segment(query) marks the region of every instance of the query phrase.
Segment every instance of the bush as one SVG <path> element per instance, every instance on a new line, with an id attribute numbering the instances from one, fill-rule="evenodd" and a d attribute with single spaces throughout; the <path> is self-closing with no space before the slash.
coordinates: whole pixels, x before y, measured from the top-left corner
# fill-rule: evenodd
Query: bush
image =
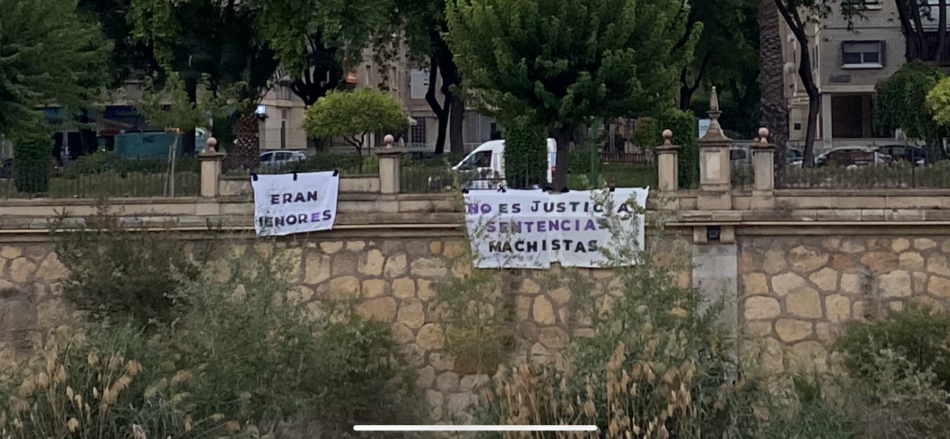
<path id="1" fill-rule="evenodd" d="M 505 143 L 504 158 L 506 177 L 508 187 L 519 189 L 526 188 L 547 183 L 547 166 L 548 162 L 546 141 L 547 133 L 544 127 L 531 125 L 527 122 L 522 121 L 511 124 L 505 134 Z"/>
<path id="2" fill-rule="evenodd" d="M 182 244 L 167 230 L 160 234 L 136 229 L 120 223 L 120 218 L 112 214 L 108 206 L 100 202 L 96 214 L 86 218 L 82 224 L 71 221 L 64 214 L 51 224 L 51 234 L 57 255 L 70 273 L 70 280 L 65 287 L 65 297 L 80 310 L 88 311 L 94 319 L 108 319 L 121 322 L 131 318 L 141 327 L 169 324 L 181 315 L 181 306 L 171 296 L 185 281 L 197 279 L 201 268 L 183 251 Z M 206 250 L 207 243 L 194 248 L 198 254 Z"/>
<path id="3" fill-rule="evenodd" d="M 236 424 L 227 421 L 221 413 L 207 419 L 196 418 L 188 401 L 190 373 L 162 367 L 162 351 L 131 326 L 92 325 L 88 330 L 75 332 L 63 331 L 56 333 L 45 345 L 36 347 L 36 353 L 18 369 L 20 375 L 13 382 L 16 390 L 0 393 L 0 430 L 6 439 L 23 439 L 65 437 L 100 439 L 112 439 L 136 437 L 160 438 L 165 437 L 194 437 L 227 435 Z"/>
<path id="4" fill-rule="evenodd" d="M 679 184 L 680 188 L 688 189 L 697 188 L 699 184 L 699 161 L 698 136 L 696 130 L 696 118 L 692 112 L 675 109 L 670 109 L 658 118 L 657 125 L 657 135 L 661 135 L 663 130 L 670 129 L 673 134 L 672 143 L 680 147 L 678 154 Z M 664 139 L 658 138 L 658 144 L 662 144 Z"/>
<path id="5" fill-rule="evenodd" d="M 734 380 L 738 366 L 729 354 L 734 348 L 719 317 L 723 302 L 706 303 L 700 291 L 679 281 L 676 275 L 690 269 L 690 260 L 685 248 L 662 243 L 662 231 L 639 252 L 638 231 L 621 229 L 615 217 L 605 223 L 615 234 L 615 250 L 609 253 L 610 267 L 620 278 L 617 287 L 610 294 L 591 285 L 587 279 L 578 274 L 547 282 L 551 287 L 569 285 L 578 308 L 572 320 L 590 329 L 589 337 L 575 337 L 562 367 L 523 365 L 503 369 L 485 392 L 486 408 L 478 414 L 487 423 L 514 424 L 573 425 L 594 424 L 608 437 L 668 437 L 687 438 L 710 437 L 752 437 L 758 425 L 753 415 L 752 405 L 755 388 Z"/>
<path id="6" fill-rule="evenodd" d="M 337 435 L 351 431 L 353 423 L 398 423 L 406 421 L 415 408 L 414 376 L 386 324 L 362 319 L 343 304 L 328 303 L 322 308 L 308 306 L 289 300 L 295 293 L 294 262 L 275 251 L 273 243 L 265 243 L 222 257 L 196 281 L 184 281 L 175 299 L 188 305 L 189 311 L 181 320 L 184 329 L 177 336 L 188 349 L 182 353 L 181 367 L 195 371 L 197 379 L 192 398 L 202 407 L 200 414 L 239 413 L 242 420 L 252 420 L 259 425 L 271 424 L 303 412 Z M 234 402 L 228 395 L 247 393 L 243 401 Z"/>
<path id="7" fill-rule="evenodd" d="M 24 367 L 11 369 L 19 374 L 0 383 L 0 426 L 4 438 L 75 437 L 98 439 L 154 438 L 271 437 L 316 422 L 323 437 L 349 437 L 354 423 L 396 424 L 417 422 L 418 396 L 415 392 L 415 376 L 387 324 L 363 319 L 343 303 L 301 304 L 294 299 L 296 262 L 275 251 L 273 242 L 260 242 L 251 247 L 240 244 L 216 247 L 211 263 L 200 265 L 200 276 L 174 268 L 145 251 L 126 254 L 128 268 L 152 264 L 166 267 L 159 277 L 152 271 L 144 273 L 119 267 L 118 285 L 130 289 L 118 298 L 123 301 L 151 281 L 165 284 L 176 316 L 174 325 L 153 325 L 143 333 L 140 314 L 126 326 L 112 326 L 108 320 L 95 319 L 77 333 L 65 328 L 58 338 L 35 351 Z M 83 229 L 83 248 L 101 248 L 105 257 L 93 256 L 100 264 L 79 265 L 83 270 L 99 270 L 88 277 L 98 280 L 117 271 L 114 256 L 125 253 L 127 244 L 110 228 L 100 235 Z"/>
<path id="8" fill-rule="evenodd" d="M 168 160 L 164 158 L 146 158 L 126 159 L 117 153 L 103 151 L 80 157 L 65 168 L 63 176 L 69 178 L 78 178 L 83 175 L 100 174 L 111 172 L 116 172 L 123 176 L 130 173 L 157 174 L 163 174 L 168 172 L 169 168 Z M 177 160 L 175 164 L 176 172 L 200 172 L 200 163 L 196 157 L 186 157 Z"/>
<path id="9" fill-rule="evenodd" d="M 37 124 L 36 130 L 17 134 L 13 140 L 14 146 L 14 180 L 17 191 L 25 193 L 44 193 L 49 191 L 49 178 L 52 166 L 52 148 L 53 142 L 49 131 L 41 124 Z"/>
<path id="10" fill-rule="evenodd" d="M 936 377 L 936 384 L 946 390 L 950 390 L 950 335 L 950 316 L 912 303 L 906 310 L 890 312 L 884 319 L 868 322 L 853 321 L 846 323 L 843 334 L 837 340 L 835 349 L 841 353 L 847 370 L 854 376 L 869 380 L 873 378 L 874 369 L 867 369 L 868 365 L 877 364 L 876 358 L 883 351 L 893 351 L 898 356 L 907 360 L 908 371 L 897 371 L 897 376 L 906 376 L 914 370 L 932 371 Z"/>

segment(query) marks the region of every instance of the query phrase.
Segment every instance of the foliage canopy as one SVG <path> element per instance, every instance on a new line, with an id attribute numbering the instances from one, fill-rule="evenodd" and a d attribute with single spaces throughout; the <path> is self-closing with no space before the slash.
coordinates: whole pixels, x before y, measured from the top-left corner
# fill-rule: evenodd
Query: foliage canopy
<path id="1" fill-rule="evenodd" d="M 360 88 L 353 91 L 334 91 L 321 98 L 308 109 L 304 125 L 309 135 L 320 138 L 341 137 L 361 154 L 364 143 L 364 134 L 379 133 L 395 135 L 408 129 L 409 123 L 408 119 L 403 113 L 400 105 L 389 93 L 368 88 Z"/>
<path id="2" fill-rule="evenodd" d="M 96 24 L 85 20 L 77 13 L 77 0 L 0 0 L 0 11 L 4 11 L 0 19 L 0 135 L 12 136 L 16 130 L 31 130 L 39 119 L 38 106 L 55 104 L 69 112 L 79 112 L 85 109 L 98 97 L 106 76 L 106 60 L 112 46 L 105 40 Z"/>
<path id="3" fill-rule="evenodd" d="M 934 119 L 932 108 L 927 103 L 928 94 L 946 74 L 936 64 L 914 61 L 904 65 L 892 76 L 878 83 L 875 88 L 875 124 L 886 130 L 902 129 L 908 137 L 914 137 L 926 140 L 929 146 L 935 146 L 940 138 L 945 136 L 946 130 L 940 127 Z M 927 160 L 935 160 L 942 157 L 942 148 L 929 148 Z"/>
<path id="4" fill-rule="evenodd" d="M 687 31 L 685 17 L 680 13 L 682 2 L 675 0 L 646 1 L 640 0 L 595 0 L 587 2 L 567 2 L 555 0 L 462 0 L 448 6 L 449 42 L 468 85 L 489 110 L 504 119 L 521 115 L 546 128 L 558 144 L 556 186 L 565 183 L 568 166 L 568 146 L 574 126 L 588 122 L 593 118 L 636 117 L 672 103 L 680 71 L 692 59 L 692 50 L 699 35 L 699 24 Z M 683 34 L 689 35 L 681 50 L 673 51 L 674 46 Z"/>

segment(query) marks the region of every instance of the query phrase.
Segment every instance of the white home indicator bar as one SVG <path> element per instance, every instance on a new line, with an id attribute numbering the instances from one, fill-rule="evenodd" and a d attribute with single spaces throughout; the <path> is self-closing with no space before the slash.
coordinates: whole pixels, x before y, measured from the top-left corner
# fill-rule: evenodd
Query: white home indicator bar
<path id="1" fill-rule="evenodd" d="M 545 431 L 549 432 L 570 431 L 597 431 L 596 425 L 583 425 L 579 426 L 569 425 L 358 425 L 354 427 L 354 431 L 364 431 L 387 432 L 399 431 L 404 432 L 442 432 L 465 431 L 493 431 L 497 432 L 516 431 Z"/>

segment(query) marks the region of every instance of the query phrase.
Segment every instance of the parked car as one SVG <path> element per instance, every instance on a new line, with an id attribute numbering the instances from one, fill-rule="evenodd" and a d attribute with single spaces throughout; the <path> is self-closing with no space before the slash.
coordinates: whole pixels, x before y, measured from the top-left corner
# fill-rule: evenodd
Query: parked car
<path id="1" fill-rule="evenodd" d="M 303 153 L 299 151 L 267 151 L 260 154 L 260 165 L 275 168 L 279 168 L 290 163 L 306 160 L 307 156 Z"/>
<path id="2" fill-rule="evenodd" d="M 453 171 L 460 172 L 471 180 L 467 185 L 469 189 L 497 189 L 505 180 L 504 150 L 505 146 L 505 140 L 497 140 L 484 143 L 473 151 L 456 165 L 452 167 Z M 553 179 L 553 173 L 555 169 L 556 157 L 556 143 L 554 139 L 548 138 L 546 144 L 548 160 L 547 169 L 547 183 L 551 183 Z"/>
<path id="3" fill-rule="evenodd" d="M 801 168 L 802 166 L 804 156 L 802 151 L 795 149 L 789 148 L 785 150 L 785 158 L 786 166 L 798 168 Z"/>
<path id="4" fill-rule="evenodd" d="M 873 164 L 880 164 L 890 161 L 891 157 L 874 147 L 858 146 L 851 146 L 849 147 L 839 147 L 819 155 L 815 159 L 816 166 L 825 166 L 833 163 L 838 166 L 848 168 Z"/>
<path id="5" fill-rule="evenodd" d="M 732 168 L 749 168 L 753 167 L 753 154 L 750 148 L 743 146 L 734 146 L 729 150 L 730 164 Z"/>
<path id="6" fill-rule="evenodd" d="M 922 148 L 914 146 L 894 144 L 896 145 L 887 145 L 877 148 L 879 152 L 889 155 L 894 160 L 900 160 L 907 161 L 916 166 L 923 166 L 926 158 L 926 153 Z"/>

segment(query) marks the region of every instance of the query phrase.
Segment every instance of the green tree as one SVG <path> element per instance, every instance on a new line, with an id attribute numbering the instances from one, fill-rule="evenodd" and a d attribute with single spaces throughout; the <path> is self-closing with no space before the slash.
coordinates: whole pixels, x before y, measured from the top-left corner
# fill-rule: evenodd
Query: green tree
<path id="1" fill-rule="evenodd" d="M 128 18 L 133 25 L 133 37 L 152 48 L 158 65 L 165 66 L 158 72 L 175 71 L 183 82 L 191 103 L 197 103 L 199 83 L 206 77 L 208 86 L 213 92 L 228 86 L 233 94 L 243 88 L 243 93 L 234 95 L 238 120 L 234 125 L 237 148 L 235 152 L 242 162 L 254 162 L 259 152 L 258 122 L 254 110 L 262 95 L 272 84 L 278 63 L 274 52 L 258 32 L 259 8 L 254 2 L 246 1 L 186 0 L 130 0 Z M 183 154 L 190 155 L 195 153 L 194 134 L 192 130 L 183 134 Z M 232 87 L 241 83 L 243 87 Z"/>
<path id="2" fill-rule="evenodd" d="M 736 81 L 736 88 L 741 84 L 755 83 L 758 70 L 758 23 L 755 19 L 755 9 L 758 5 L 758 0 L 695 0 L 683 3 L 683 13 L 687 14 L 687 30 L 677 42 L 677 49 L 690 41 L 692 27 L 697 24 L 702 24 L 702 34 L 696 44 L 693 61 L 684 67 L 680 73 L 680 93 L 679 100 L 680 108 L 684 110 L 690 109 L 693 95 L 703 84 L 710 83 L 724 87 L 730 81 Z"/>
<path id="3" fill-rule="evenodd" d="M 208 93 L 199 94 L 197 102 L 193 102 L 189 95 L 184 81 L 172 70 L 161 75 L 156 74 L 146 80 L 143 90 L 143 97 L 136 105 L 136 109 L 150 124 L 164 127 L 168 131 L 174 133 L 174 142 L 169 146 L 168 163 L 168 175 L 166 181 L 165 196 L 174 196 L 175 168 L 179 146 L 183 134 L 194 132 L 197 127 L 207 126 L 210 116 L 221 112 L 220 99 L 215 98 Z"/>
<path id="4" fill-rule="evenodd" d="M 289 79 L 291 90 L 302 99 L 307 107 L 311 106 L 328 93 L 344 87 L 344 73 L 363 62 L 363 48 L 377 46 L 375 58 L 382 61 L 389 53 L 384 43 L 392 41 L 390 17 L 395 4 L 392 0 L 252 0 L 260 8 L 259 30 L 275 52 L 281 64 L 280 77 Z M 388 76 L 389 68 L 383 63 L 379 63 L 381 75 Z M 322 139 L 318 139 L 315 146 L 322 147 Z"/>
<path id="5" fill-rule="evenodd" d="M 950 127 L 950 78 L 942 78 L 928 93 L 926 97 L 926 102 L 933 115 L 934 122 L 943 127 Z"/>
<path id="6" fill-rule="evenodd" d="M 106 57 L 112 46 L 105 40 L 96 24 L 84 19 L 77 13 L 76 0 L 0 0 L 0 65 L 0 134 L 13 138 L 18 136 L 17 131 L 32 130 L 41 118 L 38 107 L 42 105 L 57 105 L 71 115 L 87 108 L 98 97 L 106 75 Z"/>
<path id="7" fill-rule="evenodd" d="M 586 2 L 565 2 L 557 0 L 459 0 L 457 4 L 448 6 L 449 41 L 464 76 L 480 101 L 497 114 L 522 115 L 545 127 L 557 143 L 557 159 L 554 183 L 556 187 L 565 187 L 569 160 L 569 144 L 575 127 L 588 123 L 594 118 L 636 117 L 673 104 L 678 75 L 690 60 L 700 26 L 694 27 L 686 44 L 674 54 L 674 45 L 686 31 L 686 18 L 679 13 L 683 2 L 676 0 L 594 0 Z"/>
<path id="8" fill-rule="evenodd" d="M 901 129 L 908 137 L 925 139 L 928 161 L 935 161 L 946 158 L 940 140 L 947 135 L 947 130 L 939 125 L 934 118 L 935 114 L 927 102 L 927 96 L 946 75 L 937 64 L 914 61 L 904 65 L 891 77 L 881 81 L 875 87 L 876 92 L 874 109 L 875 124 L 885 130 Z"/>
<path id="9" fill-rule="evenodd" d="M 389 134 L 398 133 L 408 129 L 409 123 L 399 104 L 389 93 L 369 88 L 360 88 L 353 91 L 332 91 L 319 100 L 307 110 L 304 126 L 309 135 L 322 138 L 340 137 L 356 149 L 357 154 L 361 156 L 367 135 L 376 133 Z"/>

